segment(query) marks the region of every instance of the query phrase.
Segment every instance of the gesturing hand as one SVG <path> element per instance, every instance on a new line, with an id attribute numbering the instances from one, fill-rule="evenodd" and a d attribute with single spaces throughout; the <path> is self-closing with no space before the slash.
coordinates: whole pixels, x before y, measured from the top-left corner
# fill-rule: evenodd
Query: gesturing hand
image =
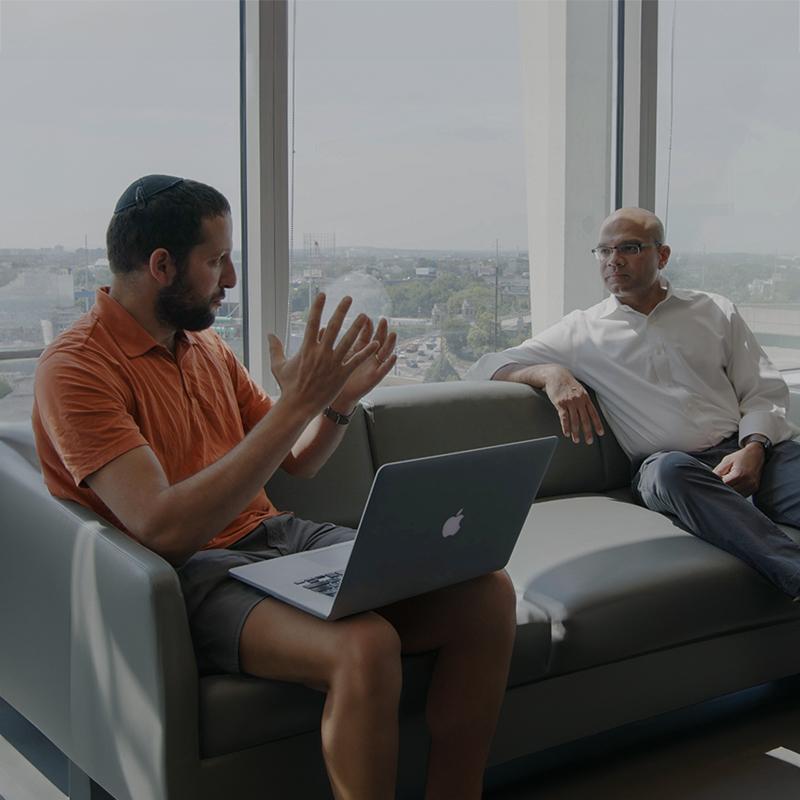
<path id="1" fill-rule="evenodd" d="M 575 444 L 581 442 L 581 431 L 587 444 L 592 444 L 594 431 L 603 436 L 604 430 L 599 415 L 586 390 L 566 368 L 554 365 L 548 374 L 544 387 L 545 392 L 558 413 L 564 435 L 570 437 Z"/>
<path id="2" fill-rule="evenodd" d="M 747 497 L 758 491 L 765 457 L 763 447 L 757 443 L 752 443 L 724 457 L 712 471 L 721 478 L 724 483 L 742 495 Z"/>
<path id="3" fill-rule="evenodd" d="M 370 341 L 378 343 L 378 348 L 373 357 L 362 362 L 351 374 L 340 393 L 335 404 L 337 407 L 349 408 L 353 406 L 368 392 L 380 383 L 393 367 L 397 358 L 394 352 L 397 337 L 395 332 L 389 333 L 386 319 L 381 317 L 373 335 L 373 322 L 367 319 L 351 351 L 351 356 L 369 345 Z"/>
<path id="4" fill-rule="evenodd" d="M 287 360 L 281 341 L 271 333 L 268 337 L 272 372 L 281 389 L 282 395 L 313 416 L 322 411 L 339 393 L 352 374 L 368 359 L 372 358 L 381 346 L 379 342 L 368 338 L 362 347 L 354 347 L 364 327 L 369 321 L 365 315 L 359 314 L 337 343 L 336 339 L 352 301 L 350 297 L 343 298 L 331 316 L 326 327 L 321 329 L 321 319 L 326 297 L 321 292 L 315 298 L 310 309 L 303 341 L 298 352 Z"/>

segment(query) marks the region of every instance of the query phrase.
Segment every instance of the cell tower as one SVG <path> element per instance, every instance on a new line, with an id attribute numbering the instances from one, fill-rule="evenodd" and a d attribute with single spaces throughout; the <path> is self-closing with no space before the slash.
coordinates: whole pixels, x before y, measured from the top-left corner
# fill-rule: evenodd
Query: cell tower
<path id="1" fill-rule="evenodd" d="M 335 233 L 303 233 L 302 279 L 311 282 L 315 282 L 318 287 L 326 275 L 330 276 L 332 266 L 335 262 L 336 251 L 335 238 Z"/>
<path id="2" fill-rule="evenodd" d="M 336 252 L 336 237 L 335 233 L 303 233 L 303 239 L 304 255 L 307 261 L 331 261 L 335 260 Z"/>

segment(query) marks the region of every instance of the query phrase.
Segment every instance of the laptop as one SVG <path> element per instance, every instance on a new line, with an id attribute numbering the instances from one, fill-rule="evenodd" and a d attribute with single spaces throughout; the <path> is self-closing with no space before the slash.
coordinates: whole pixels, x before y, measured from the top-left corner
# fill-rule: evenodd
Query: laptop
<path id="1" fill-rule="evenodd" d="M 283 601 L 323 619 L 333 620 L 379 607 L 501 569 L 507 564 L 555 449 L 556 436 L 384 464 L 377 471 L 354 540 L 230 569 L 230 575 Z"/>

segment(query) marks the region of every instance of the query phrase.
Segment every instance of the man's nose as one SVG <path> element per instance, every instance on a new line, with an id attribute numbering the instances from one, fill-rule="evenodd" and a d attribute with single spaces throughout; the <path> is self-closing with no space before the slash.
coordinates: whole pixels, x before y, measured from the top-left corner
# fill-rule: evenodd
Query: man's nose
<path id="1" fill-rule="evenodd" d="M 220 278 L 220 285 L 224 288 L 233 288 L 237 282 L 237 277 L 234 265 L 232 259 L 228 257 L 223 271 Z"/>
<path id="2" fill-rule="evenodd" d="M 612 253 L 607 262 L 608 266 L 616 268 L 625 265 L 624 257 L 615 248 Z"/>

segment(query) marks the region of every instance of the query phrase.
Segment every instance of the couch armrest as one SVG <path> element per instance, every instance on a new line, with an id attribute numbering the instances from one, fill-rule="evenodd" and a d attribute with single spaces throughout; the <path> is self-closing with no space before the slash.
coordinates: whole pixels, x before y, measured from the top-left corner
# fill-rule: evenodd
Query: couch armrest
<path id="1" fill-rule="evenodd" d="M 119 800 L 166 797 L 171 787 L 185 787 L 198 762 L 198 677 L 178 576 L 168 563 L 80 506 L 51 499 L 37 470 L 20 454 L 0 441 L 0 506 L 3 510 L 3 557 L 0 561 L 0 637 L 4 653 L 0 663 L 0 694 L 65 752 L 68 757 Z"/>
<path id="2" fill-rule="evenodd" d="M 787 417 L 790 422 L 799 428 L 800 428 L 800 386 L 791 385 L 790 388 L 790 399 Z"/>

